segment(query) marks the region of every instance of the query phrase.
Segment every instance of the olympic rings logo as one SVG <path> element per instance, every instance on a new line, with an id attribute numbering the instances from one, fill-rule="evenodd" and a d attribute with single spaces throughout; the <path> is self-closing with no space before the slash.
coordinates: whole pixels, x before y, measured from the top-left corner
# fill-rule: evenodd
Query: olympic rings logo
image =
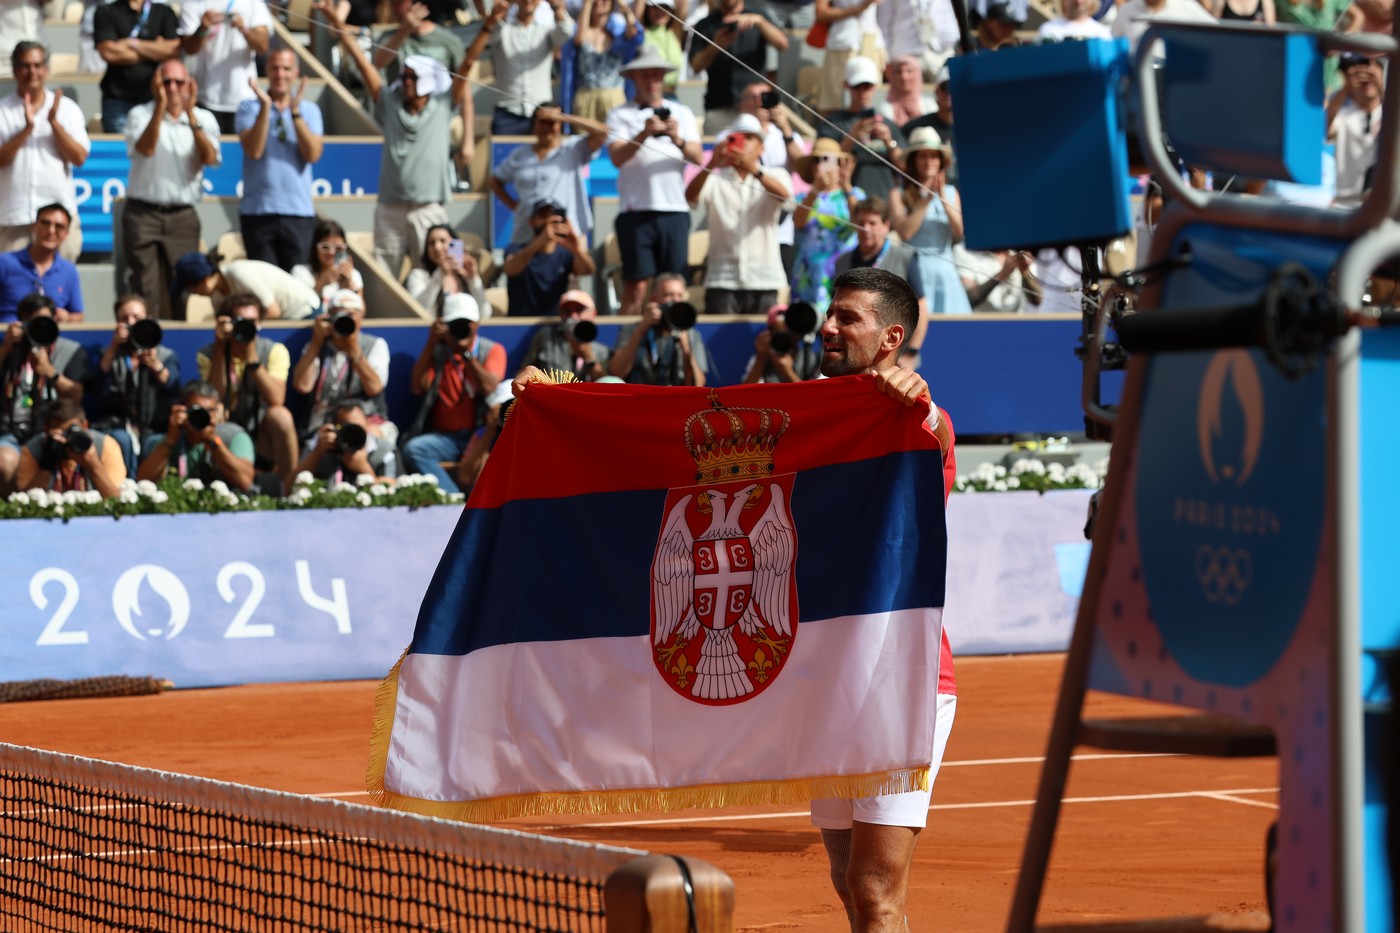
<path id="1" fill-rule="evenodd" d="M 1250 554 L 1245 549 L 1233 549 L 1227 546 L 1215 547 L 1203 544 L 1196 552 L 1195 566 L 1196 574 L 1206 600 L 1211 603 L 1223 603 L 1230 606 L 1237 604 L 1252 581 L 1253 566 Z"/>

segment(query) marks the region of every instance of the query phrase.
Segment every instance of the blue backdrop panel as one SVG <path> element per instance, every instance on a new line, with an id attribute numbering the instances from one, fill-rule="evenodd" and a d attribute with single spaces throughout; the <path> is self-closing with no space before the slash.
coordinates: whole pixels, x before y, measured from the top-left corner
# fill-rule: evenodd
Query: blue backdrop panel
<path id="1" fill-rule="evenodd" d="M 386 509 L 80 519 L 68 523 L 38 520 L 8 522 L 0 551 L 6 570 L 0 589 L 0 679 L 67 678 L 119 673 L 167 677 L 183 688 L 241 683 L 382 678 L 410 641 L 420 599 L 460 512 L 452 506 L 418 510 Z"/>

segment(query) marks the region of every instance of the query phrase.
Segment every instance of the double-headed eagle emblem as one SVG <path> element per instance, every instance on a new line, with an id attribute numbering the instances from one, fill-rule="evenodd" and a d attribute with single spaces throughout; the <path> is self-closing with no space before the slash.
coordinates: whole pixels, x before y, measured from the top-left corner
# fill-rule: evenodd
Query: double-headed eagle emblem
<path id="1" fill-rule="evenodd" d="M 652 566 L 652 644 L 659 673 L 681 694 L 702 703 L 724 704 L 742 701 L 762 691 L 783 669 L 794 640 L 797 599 L 795 580 L 796 535 L 789 508 L 793 474 L 774 475 L 774 448 L 790 422 L 787 413 L 768 409 L 729 409 L 711 391 L 711 409 L 695 413 L 685 422 L 686 445 L 696 462 L 696 486 L 671 489 Z"/>

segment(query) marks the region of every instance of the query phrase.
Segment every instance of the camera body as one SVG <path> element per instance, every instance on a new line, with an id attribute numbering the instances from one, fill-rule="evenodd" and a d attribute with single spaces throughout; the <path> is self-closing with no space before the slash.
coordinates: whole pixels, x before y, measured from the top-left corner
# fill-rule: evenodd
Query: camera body
<path id="1" fill-rule="evenodd" d="M 865 120 L 873 118 L 877 116 L 877 111 L 873 108 L 865 108 L 857 113 L 856 116 L 857 120 Z"/>
<path id="2" fill-rule="evenodd" d="M 258 327 L 257 322 L 249 318 L 236 318 L 233 322 L 233 328 L 232 337 L 234 341 L 243 344 L 252 343 L 258 338 Z"/>
<path id="3" fill-rule="evenodd" d="M 65 440 L 64 445 L 69 453 L 74 456 L 80 456 L 92 448 L 94 442 L 91 434 L 76 425 L 72 425 L 65 432 Z"/>
<path id="4" fill-rule="evenodd" d="M 47 435 L 37 458 L 39 466 L 43 469 L 50 472 L 54 471 L 64 459 L 80 457 L 92 448 L 94 442 L 91 434 L 76 425 L 71 425 L 64 433 L 62 441 Z"/>
<path id="5" fill-rule="evenodd" d="M 810 334 L 815 333 L 819 326 L 819 315 L 815 306 L 807 302 L 798 301 L 791 303 L 783 314 L 784 330 L 772 332 L 769 345 L 772 352 L 779 355 L 790 354 L 800 341 Z"/>
<path id="6" fill-rule="evenodd" d="M 186 408 L 187 422 L 192 428 L 201 433 L 211 425 L 212 421 L 212 416 L 209 410 L 199 405 L 191 405 Z"/>
<path id="7" fill-rule="evenodd" d="M 458 318 L 446 323 L 450 334 L 454 339 L 459 340 L 467 339 L 472 336 L 474 329 L 474 322 L 463 318 Z"/>
<path id="8" fill-rule="evenodd" d="M 780 101 L 780 95 L 775 91 L 764 91 L 761 96 L 760 102 L 760 106 L 766 109 L 772 109 L 779 105 Z"/>
<path id="9" fill-rule="evenodd" d="M 339 455 L 351 454 L 363 449 L 367 443 L 367 432 L 362 426 L 352 423 L 340 423 L 335 425 L 336 439 L 334 449 L 335 453 Z"/>
<path id="10" fill-rule="evenodd" d="M 666 329 L 676 331 L 684 331 L 692 329 L 698 320 L 698 312 L 694 305 L 687 302 L 681 301 L 661 304 L 662 322 Z"/>

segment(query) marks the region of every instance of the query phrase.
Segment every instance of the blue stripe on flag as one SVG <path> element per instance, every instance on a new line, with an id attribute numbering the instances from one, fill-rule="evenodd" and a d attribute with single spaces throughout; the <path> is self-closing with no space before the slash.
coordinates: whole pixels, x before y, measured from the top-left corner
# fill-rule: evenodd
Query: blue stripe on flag
<path id="1" fill-rule="evenodd" d="M 662 521 L 667 490 L 642 490 L 551 499 L 514 500 L 497 509 L 465 509 L 424 599 L 411 652 L 458 655 L 498 644 L 644 635 L 650 631 L 650 568 Z M 808 470 L 797 476 L 790 504 L 798 539 L 797 574 L 800 621 L 943 605 L 947 560 L 923 568 L 913 565 L 917 553 L 947 553 L 944 547 L 921 546 L 920 537 L 944 538 L 945 524 L 940 452 L 926 449 Z"/>

